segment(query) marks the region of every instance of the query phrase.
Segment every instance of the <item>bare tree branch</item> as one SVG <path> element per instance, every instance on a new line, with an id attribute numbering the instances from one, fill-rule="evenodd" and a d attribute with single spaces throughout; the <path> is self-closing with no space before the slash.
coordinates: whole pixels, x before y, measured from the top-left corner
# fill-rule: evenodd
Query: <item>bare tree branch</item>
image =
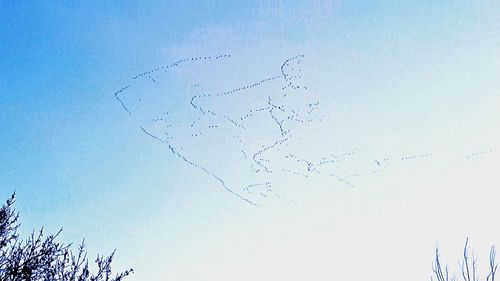
<path id="1" fill-rule="evenodd" d="M 462 277 L 464 281 L 478 281 L 480 280 L 478 272 L 478 259 L 476 255 L 472 252 L 472 260 L 470 260 L 469 247 L 469 238 L 466 239 L 463 251 L 463 255 L 462 259 L 459 263 Z M 447 265 L 444 270 L 444 275 L 441 263 L 439 257 L 439 251 L 437 246 L 436 248 L 435 256 L 432 268 L 434 275 L 437 279 L 436 281 L 456 281 L 455 275 L 450 276 L 448 270 Z M 495 281 L 495 276 L 498 265 L 496 262 L 496 251 L 493 245 L 490 250 L 489 263 L 490 270 L 488 275 L 486 277 L 486 281 Z M 431 281 L 435 280 L 431 276 Z"/>
<path id="2" fill-rule="evenodd" d="M 496 251 L 495 246 L 492 246 L 490 249 L 490 260 L 489 258 L 490 271 L 488 275 L 486 280 L 489 281 L 494 281 L 495 279 L 495 275 L 498 265 L 498 263 L 496 263 Z"/>

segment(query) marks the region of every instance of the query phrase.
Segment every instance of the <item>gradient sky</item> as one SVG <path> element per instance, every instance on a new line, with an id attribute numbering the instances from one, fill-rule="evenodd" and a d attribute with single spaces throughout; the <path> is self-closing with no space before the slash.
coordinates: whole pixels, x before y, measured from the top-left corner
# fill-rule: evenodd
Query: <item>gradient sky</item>
<path id="1" fill-rule="evenodd" d="M 431 264 L 436 244 L 443 248 L 443 258 L 455 268 L 465 237 L 469 236 L 484 265 L 490 244 L 500 245 L 500 227 L 495 222 L 499 196 L 500 90 L 500 3 L 496 1 L 290 1 L 210 1 L 92 2 L 66 4 L 29 1 L 22 3 L 0 1 L 0 196 L 5 199 L 16 189 L 24 233 L 44 225 L 51 232 L 63 227 L 63 241 L 81 241 L 85 236 L 91 256 L 117 249 L 116 269 L 132 267 L 137 271 L 129 280 L 402 280 L 424 280 L 431 275 Z M 208 89 L 227 89 L 278 74 L 284 59 L 304 54 L 303 76 L 312 100 L 320 102 L 319 112 L 325 118 L 316 125 L 297 129 L 304 142 L 294 147 L 294 152 L 312 156 L 361 149 L 365 152 L 343 169 L 347 172 L 368 169 L 379 156 L 397 159 L 410 155 L 433 154 L 427 158 L 414 161 L 391 161 L 382 173 L 356 178 L 354 188 L 324 175 L 305 180 L 291 176 L 279 178 L 275 188 L 295 203 L 264 199 L 257 208 L 233 196 L 210 177 L 175 157 L 167 147 L 140 132 L 140 122 L 124 110 L 113 94 L 131 81 L 132 76 L 186 57 L 213 56 L 230 53 L 230 61 L 199 68 L 184 67 L 168 79 L 176 90 L 169 93 L 168 105 L 177 110 L 179 123 L 185 119 L 185 99 L 197 82 Z M 228 135 L 221 134 L 218 142 L 202 143 L 198 155 L 225 155 Z M 232 164 L 216 160 L 210 169 L 225 172 Z M 227 110 L 243 110 L 245 103 L 216 105 Z M 257 123 L 257 135 L 268 133 L 266 123 Z M 244 181 L 239 173 L 232 173 L 232 182 Z M 145 93 L 147 88 L 138 87 L 136 93 Z"/>

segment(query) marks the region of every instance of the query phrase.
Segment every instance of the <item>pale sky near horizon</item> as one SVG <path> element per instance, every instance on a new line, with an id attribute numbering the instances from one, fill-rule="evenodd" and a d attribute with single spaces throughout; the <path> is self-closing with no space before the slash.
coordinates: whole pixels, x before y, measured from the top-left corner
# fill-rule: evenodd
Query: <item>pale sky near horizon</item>
<path id="1" fill-rule="evenodd" d="M 24 233 L 44 225 L 51 232 L 64 228 L 61 240 L 78 242 L 85 237 L 91 256 L 117 249 L 115 269 L 135 268 L 132 280 L 429 280 L 435 246 L 441 246 L 444 261 L 455 269 L 466 236 L 485 266 L 490 244 L 500 245 L 500 226 L 496 223 L 499 203 L 500 131 L 500 3 L 493 1 L 214 1 L 163 1 L 71 4 L 32 2 L 22 3 L 0 2 L 0 196 L 6 199 L 15 189 Z"/>

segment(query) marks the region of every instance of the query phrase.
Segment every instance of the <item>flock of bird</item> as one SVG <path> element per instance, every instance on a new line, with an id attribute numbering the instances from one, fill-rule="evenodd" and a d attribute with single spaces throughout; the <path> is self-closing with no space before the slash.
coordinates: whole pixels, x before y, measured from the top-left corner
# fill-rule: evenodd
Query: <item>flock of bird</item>
<path id="1" fill-rule="evenodd" d="M 491 149 L 487 149 L 489 150 L 484 150 L 471 153 L 467 154 L 466 153 L 466 158 L 470 160 L 479 161 L 484 157 L 489 154 L 493 153 L 493 150 Z"/>
<path id="2" fill-rule="evenodd" d="M 321 114 L 321 105 L 319 101 L 310 99 L 307 86 L 303 85 L 302 67 L 304 55 L 299 55 L 286 59 L 277 69 L 279 73 L 255 80 L 229 90 L 200 92 L 187 98 L 185 102 L 189 111 L 189 120 L 179 120 L 171 116 L 166 110 L 147 119 L 147 123 L 141 124 L 141 129 L 144 134 L 167 146 L 171 153 L 187 164 L 214 178 L 224 189 L 240 199 L 255 206 L 259 205 L 257 201 L 273 197 L 286 200 L 284 196 L 275 191 L 272 186 L 273 180 L 278 175 L 308 178 L 314 175 L 323 174 L 336 178 L 340 183 L 355 187 L 352 180 L 357 177 L 365 177 L 383 172 L 387 163 L 432 158 L 432 153 L 411 154 L 394 158 L 384 157 L 370 160 L 366 167 L 358 171 L 339 173 L 343 164 L 353 160 L 355 156 L 365 153 L 365 149 L 358 148 L 336 154 L 328 153 L 318 159 L 310 159 L 301 155 L 303 151 L 294 151 L 293 143 L 300 143 L 301 128 L 324 121 L 325 117 Z M 215 56 L 202 56 L 185 58 L 165 66 L 161 66 L 131 77 L 132 82 L 115 92 L 114 96 L 129 115 L 135 115 L 134 110 L 127 104 L 126 97 L 131 94 L 129 90 L 137 80 L 148 81 L 156 86 L 163 77 L 159 74 L 174 70 L 181 65 L 205 63 L 215 60 L 232 58 L 228 53 Z M 212 147 L 214 138 L 224 143 L 224 153 L 236 153 L 239 162 L 233 164 L 202 162 L 201 158 L 208 158 L 189 149 L 193 148 L 206 147 L 203 153 L 210 153 L 208 149 Z M 230 165 L 256 176 L 257 183 L 228 184 L 222 171 L 215 171 L 222 165 Z M 254 102 L 248 109 L 241 105 L 229 113 L 227 106 L 246 97 Z M 493 151 L 485 150 L 467 154 L 466 159 L 477 160 Z M 142 102 L 140 87 L 137 91 L 137 101 Z M 196 83 L 195 88 L 200 89 L 200 83 Z"/>

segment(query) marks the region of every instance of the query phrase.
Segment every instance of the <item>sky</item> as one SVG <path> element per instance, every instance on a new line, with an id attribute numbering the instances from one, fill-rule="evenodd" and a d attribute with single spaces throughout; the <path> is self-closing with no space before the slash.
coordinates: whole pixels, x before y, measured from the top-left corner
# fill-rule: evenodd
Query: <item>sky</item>
<path id="1" fill-rule="evenodd" d="M 466 236 L 485 266 L 490 245 L 500 245 L 500 227 L 495 223 L 499 196 L 500 92 L 498 85 L 500 65 L 500 4 L 496 1 L 215 1 L 135 1 L 70 3 L 26 1 L 22 3 L 0 0 L 0 196 L 6 199 L 15 190 L 24 234 L 42 226 L 52 233 L 63 227 L 62 241 L 77 242 L 85 238 L 91 257 L 116 250 L 115 270 L 135 268 L 130 280 L 356 280 L 423 280 L 430 278 L 435 248 L 440 246 L 443 260 L 456 269 Z"/>

